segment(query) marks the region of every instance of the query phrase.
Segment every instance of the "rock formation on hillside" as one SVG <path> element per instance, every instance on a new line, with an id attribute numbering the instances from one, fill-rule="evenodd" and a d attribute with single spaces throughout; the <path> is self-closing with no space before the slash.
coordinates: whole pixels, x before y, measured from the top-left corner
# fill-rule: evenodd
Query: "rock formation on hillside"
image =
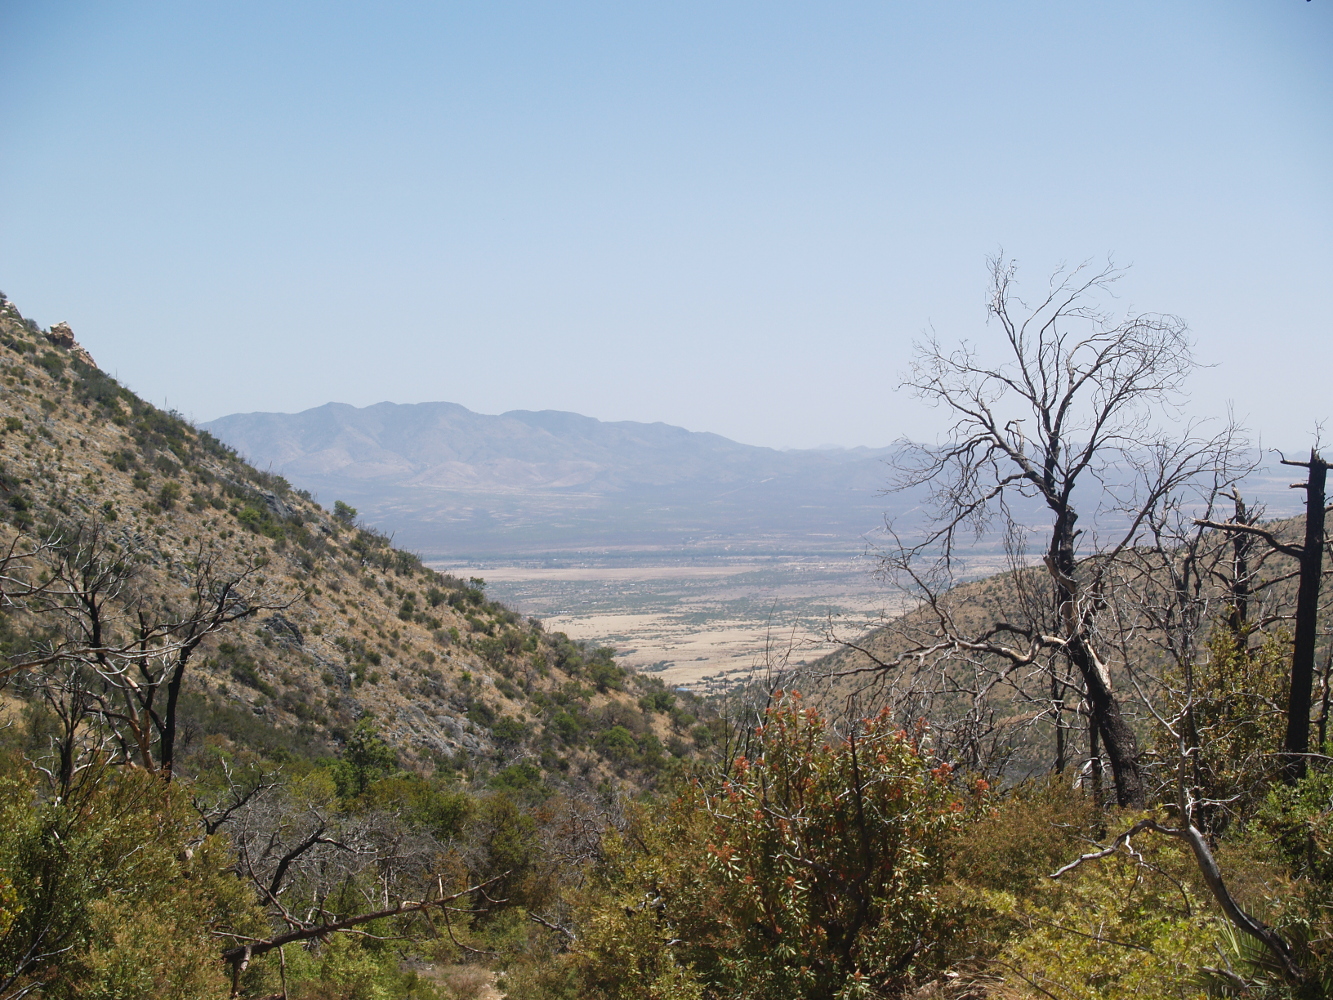
<path id="1" fill-rule="evenodd" d="M 72 329 L 68 323 L 60 322 L 52 326 L 46 336 L 52 344 L 65 349 L 74 357 L 93 368 L 98 367 L 91 356 L 75 339 Z"/>

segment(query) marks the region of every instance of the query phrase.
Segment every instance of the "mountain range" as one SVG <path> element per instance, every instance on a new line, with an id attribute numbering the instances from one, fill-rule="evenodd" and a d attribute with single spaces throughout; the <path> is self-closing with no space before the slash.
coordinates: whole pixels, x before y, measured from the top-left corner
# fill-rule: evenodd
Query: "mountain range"
<path id="1" fill-rule="evenodd" d="M 842 557 L 860 553 L 876 541 L 887 515 L 908 535 L 919 528 L 923 491 L 886 492 L 894 476 L 893 460 L 903 446 L 782 450 L 741 444 L 716 434 L 691 431 L 664 423 L 608 422 L 570 412 L 517 410 L 488 416 L 449 402 L 402 404 L 385 402 L 362 408 L 335 402 L 293 414 L 259 412 L 228 415 L 201 426 L 258 465 L 331 503 L 338 498 L 358 508 L 365 521 L 393 534 L 397 542 L 433 560 L 565 560 L 582 557 L 662 560 L 767 556 Z M 1246 480 L 1245 493 L 1277 517 L 1299 513 L 1286 483 L 1291 476 L 1270 458 Z M 1046 514 L 1036 506 L 1024 512 L 1040 530 Z M 1101 480 L 1090 480 L 1089 489 L 1100 491 Z"/>
<path id="2" fill-rule="evenodd" d="M 781 450 L 741 444 L 715 434 L 694 432 L 663 423 L 607 422 L 565 411 L 516 411 L 484 416 L 453 403 L 383 404 L 359 408 L 335 402 L 294 414 L 264 413 L 234 414 L 202 426 L 251 460 L 331 502 L 336 498 L 350 503 L 403 544 L 432 558 L 556 557 L 589 552 L 808 554 L 859 551 L 882 522 L 892 448 Z"/>

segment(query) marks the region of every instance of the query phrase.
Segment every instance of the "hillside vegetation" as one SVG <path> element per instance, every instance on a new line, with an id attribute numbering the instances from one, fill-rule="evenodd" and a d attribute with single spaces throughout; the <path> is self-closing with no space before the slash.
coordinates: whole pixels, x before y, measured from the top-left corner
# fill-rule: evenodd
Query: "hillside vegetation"
<path id="1" fill-rule="evenodd" d="M 566 800 L 598 816 L 627 793 L 654 787 L 718 734 L 720 724 L 694 697 L 618 667 L 609 651 L 570 641 L 486 598 L 484 581 L 436 574 L 339 503 L 336 516 L 276 476 L 258 472 L 209 434 L 145 402 L 96 368 L 81 347 L 58 344 L 6 302 L 0 309 L 0 378 L 4 386 L 0 433 L 0 551 L 8 551 L 0 647 L 7 660 L 4 739 L 38 770 L 63 753 L 82 760 L 64 779 L 66 800 L 82 768 L 125 762 L 196 783 L 220 803 L 285 795 L 289 781 L 316 782 L 311 815 L 330 830 L 373 802 L 376 809 L 419 818 L 407 828 L 433 836 L 433 850 L 457 852 L 463 870 L 479 874 L 488 836 L 516 836 L 508 850 L 533 851 L 539 833 L 533 811 Z M 169 678 L 159 668 L 198 632 L 168 719 Z M 199 613 L 224 585 L 232 589 L 218 628 L 207 628 Z M 502 833 L 472 829 L 489 810 L 506 810 Z M 148 620 L 146 648 L 159 647 L 157 659 L 133 654 L 137 631 Z M 88 643 L 94 604 L 104 630 L 99 642 Z M 293 814 L 268 821 L 269 833 L 301 820 Z M 11 779 L 26 784 L 33 774 L 21 766 Z M 29 988 L 35 981 L 19 976 L 8 989 Z M 170 749 L 162 737 L 174 725 Z"/>
<path id="2" fill-rule="evenodd" d="M 1000 622 L 1021 622 L 1049 592 L 1045 569 L 1042 565 L 1030 565 L 955 585 L 931 603 L 900 595 L 911 610 L 883 617 L 878 625 L 860 633 L 839 629 L 834 621 L 825 632 L 838 648 L 801 668 L 788 681 L 801 687 L 811 702 L 836 715 L 850 705 L 856 710 L 910 702 L 911 710 L 932 719 L 937 752 L 958 764 L 996 773 L 1011 781 L 1045 773 L 1058 753 L 1048 690 L 1042 690 L 1049 660 L 995 679 L 994 670 L 1003 666 L 982 655 L 962 656 L 944 663 L 935 655 L 915 656 L 922 648 L 947 647 L 949 633 L 980 635 Z M 1105 659 L 1116 688 L 1132 690 L 1137 680 L 1155 694 L 1164 694 L 1159 685 L 1172 669 L 1173 649 L 1155 628 L 1152 613 L 1125 584 L 1125 638 L 1110 649 Z M 1276 551 L 1253 568 L 1250 642 L 1288 643 L 1297 597 L 1296 560 Z M 1211 604 L 1217 617 L 1200 622 L 1200 640 L 1225 641 L 1219 633 L 1228 629 L 1229 599 L 1221 572 L 1196 594 L 1199 601 Z M 1283 518 L 1263 522 L 1263 529 L 1288 545 L 1300 542 L 1304 519 Z M 1315 724 L 1324 733 L 1329 721 L 1329 699 L 1324 697 L 1333 667 L 1326 646 L 1321 655 L 1320 699 Z M 1233 543 L 1219 532 L 1204 536 L 1201 547 L 1205 561 L 1225 564 Z M 1138 731 L 1148 737 L 1154 728 L 1151 708 L 1135 699 L 1126 707 Z M 984 690 L 988 712 L 983 724 L 970 702 L 983 685 L 994 678 L 994 687 Z M 1144 550 L 1138 557 L 1161 571 L 1159 554 Z M 1070 722 L 1065 736 L 1086 736 L 1086 727 Z M 1327 612 L 1320 610 L 1321 634 L 1328 634 Z"/>
<path id="3" fill-rule="evenodd" d="M 152 406 L 28 328 L 9 303 L 0 315 L 6 401 L 0 455 L 9 541 L 19 532 L 43 540 L 75 526 L 96 527 L 105 546 L 132 559 L 134 590 L 161 602 L 181 601 L 202 558 L 212 558 L 214 576 L 244 578 L 267 605 L 226 636 L 206 639 L 190 668 L 191 735 L 212 733 L 333 752 L 361 718 L 372 718 L 384 738 L 413 766 L 489 770 L 488 765 L 514 759 L 539 764 L 544 776 L 605 776 L 609 759 L 591 742 L 595 734 L 620 726 L 639 738 L 650 771 L 664 764 L 668 742 L 680 752 L 695 722 L 686 714 L 645 713 L 637 704 L 640 695 L 661 691 L 661 684 L 616 667 L 608 650 L 588 650 L 486 598 L 484 582 L 436 574 L 374 529 L 333 515 L 278 477 L 258 472 L 208 434 Z"/>
<path id="4" fill-rule="evenodd" d="M 1325 714 L 1303 720 L 1322 742 L 1296 772 L 1282 752 L 1292 646 L 1284 622 L 1285 569 L 1250 553 L 1244 574 L 1226 574 L 1228 545 L 1196 532 L 1197 547 L 1121 550 L 1113 579 L 1085 559 L 1061 583 L 1089 594 L 1109 658 L 1094 665 L 1126 705 L 1142 799 L 1118 807 L 1075 676 L 1060 659 L 1049 596 L 1027 570 L 946 590 L 823 669 L 846 685 L 861 665 L 885 683 L 839 688 L 837 705 L 774 684 L 708 704 L 621 668 L 610 653 L 549 633 L 488 598 L 483 582 L 437 574 L 362 521 L 343 497 L 330 511 L 183 420 L 149 405 L 99 371 L 66 330 L 42 331 L 6 302 L 0 308 L 0 498 L 0 626 L 5 724 L 0 733 L 0 998 L 245 998 L 272 1000 L 455 1000 L 502 995 L 529 1000 L 692 1000 L 1322 997 L 1333 991 L 1333 775 Z M 1172 604 L 1181 562 L 1218 569 L 1217 581 Z M 1014 666 L 1015 635 L 1037 652 Z"/>

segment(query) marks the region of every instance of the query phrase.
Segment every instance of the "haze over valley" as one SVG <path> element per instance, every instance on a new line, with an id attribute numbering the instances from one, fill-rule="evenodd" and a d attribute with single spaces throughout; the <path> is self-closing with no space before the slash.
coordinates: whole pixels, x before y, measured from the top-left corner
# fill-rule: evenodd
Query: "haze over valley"
<path id="1" fill-rule="evenodd" d="M 790 450 L 756 447 L 662 423 L 608 422 L 569 412 L 520 410 L 488 416 L 449 402 L 402 404 L 385 402 L 362 408 L 334 402 L 301 412 L 233 414 L 202 425 L 258 466 L 280 474 L 329 505 L 339 499 L 358 509 L 360 522 L 377 527 L 439 569 L 487 580 L 489 594 L 569 635 L 613 645 L 624 662 L 677 683 L 724 682 L 773 656 L 800 660 L 826 651 L 821 639 L 831 616 L 851 630 L 893 608 L 896 598 L 875 575 L 886 517 L 908 538 L 921 529 L 920 491 L 888 492 L 901 446 Z M 1268 467 L 1250 479 L 1251 490 L 1277 514 L 1293 512 L 1282 472 Z M 992 538 L 969 554 L 967 575 L 992 573 L 1004 564 L 998 540 Z"/>
<path id="2" fill-rule="evenodd" d="M 828 613 L 874 617 L 885 601 L 866 551 L 882 524 L 892 447 L 785 451 L 746 445 L 660 423 L 606 422 L 572 413 L 516 411 L 490 417 L 451 403 L 379 404 L 361 409 L 333 403 L 297 414 L 236 414 L 204 425 L 222 440 L 330 504 L 336 497 L 359 509 L 361 521 L 393 533 L 395 540 L 439 568 L 486 578 L 490 593 L 574 636 L 613 643 L 625 661 L 680 681 L 748 669 L 776 633 L 812 639 Z"/>

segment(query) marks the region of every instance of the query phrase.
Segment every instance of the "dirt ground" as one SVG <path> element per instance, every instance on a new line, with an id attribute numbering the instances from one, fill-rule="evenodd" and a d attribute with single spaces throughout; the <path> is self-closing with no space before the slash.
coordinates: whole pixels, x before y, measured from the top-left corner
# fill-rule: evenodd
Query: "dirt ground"
<path id="1" fill-rule="evenodd" d="M 540 566 L 517 564 L 443 565 L 436 567 L 463 576 L 480 576 L 486 580 L 488 593 L 523 613 L 541 618 L 547 629 L 614 647 L 621 661 L 643 671 L 657 672 L 669 686 L 706 687 L 788 656 L 793 663 L 815 658 L 832 648 L 821 639 L 831 617 L 841 631 L 853 632 L 874 620 L 895 599 L 873 576 L 873 565 L 858 557 L 786 558 L 677 564 L 655 562 L 599 564 L 591 560 L 572 565 Z"/>

